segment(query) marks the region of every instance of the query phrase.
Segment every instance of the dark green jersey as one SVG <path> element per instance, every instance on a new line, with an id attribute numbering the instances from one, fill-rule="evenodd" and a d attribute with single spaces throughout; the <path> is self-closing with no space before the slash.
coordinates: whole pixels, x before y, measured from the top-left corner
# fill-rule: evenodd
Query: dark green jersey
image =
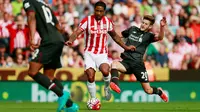
<path id="1" fill-rule="evenodd" d="M 64 43 L 64 39 L 61 33 L 57 30 L 56 25 L 57 23 L 58 25 L 58 20 L 57 20 L 49 6 L 42 1 L 44 0 L 24 0 L 23 5 L 24 8 L 27 13 L 28 13 L 32 11 L 36 12 L 35 13 L 36 21 L 36 28 L 42 39 L 41 43 L 41 47 L 43 45 L 55 43 Z"/>
<path id="2" fill-rule="evenodd" d="M 149 44 L 156 41 L 154 37 L 155 37 L 154 34 L 150 33 L 151 32 L 146 32 L 142 31 L 138 28 L 134 26 L 133 26 L 129 28 L 128 29 L 123 31 L 122 33 L 123 37 L 127 39 L 126 41 L 126 45 L 133 45 L 137 48 L 136 49 L 135 51 L 126 51 L 123 53 L 122 54 L 122 58 L 127 58 L 140 61 L 143 60 L 143 56 Z"/>

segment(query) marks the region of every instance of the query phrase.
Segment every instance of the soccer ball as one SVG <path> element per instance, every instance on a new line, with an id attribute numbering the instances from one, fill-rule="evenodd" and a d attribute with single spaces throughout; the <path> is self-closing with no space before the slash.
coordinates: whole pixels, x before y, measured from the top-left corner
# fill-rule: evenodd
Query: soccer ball
<path id="1" fill-rule="evenodd" d="M 88 100 L 87 103 L 87 108 L 90 110 L 99 110 L 101 106 L 100 100 L 99 100 L 96 98 L 92 98 Z"/>

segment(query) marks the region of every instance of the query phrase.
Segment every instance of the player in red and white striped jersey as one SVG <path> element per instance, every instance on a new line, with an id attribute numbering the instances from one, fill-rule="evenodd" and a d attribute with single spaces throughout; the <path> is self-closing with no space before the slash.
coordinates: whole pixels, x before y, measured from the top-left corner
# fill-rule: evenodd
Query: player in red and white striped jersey
<path id="1" fill-rule="evenodd" d="M 102 73 L 104 77 L 105 85 L 104 92 L 105 90 L 105 95 L 107 100 L 110 100 L 111 96 L 109 89 L 110 78 L 109 71 L 110 67 L 108 63 L 107 48 L 107 44 L 108 38 L 107 34 L 109 34 L 113 39 L 119 45 L 126 50 L 135 50 L 135 46 L 126 46 L 119 35 L 116 34 L 112 21 L 104 15 L 106 7 L 105 3 L 101 1 L 100 1 L 95 4 L 94 15 L 89 16 L 83 19 L 80 24 L 79 28 L 75 31 L 72 34 L 69 39 L 66 43 L 66 45 L 71 45 L 78 35 L 79 35 L 83 32 L 84 32 L 85 46 L 85 51 L 84 55 L 85 61 L 85 73 L 87 74 L 88 78 L 88 82 L 87 84 L 89 92 L 92 98 L 96 98 L 96 88 L 94 80 L 95 80 L 95 75 L 96 69 L 99 69 Z"/>

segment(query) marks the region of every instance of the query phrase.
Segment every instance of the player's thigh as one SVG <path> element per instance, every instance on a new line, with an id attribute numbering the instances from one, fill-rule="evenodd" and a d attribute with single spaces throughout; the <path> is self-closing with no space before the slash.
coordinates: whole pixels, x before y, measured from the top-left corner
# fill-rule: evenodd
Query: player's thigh
<path id="1" fill-rule="evenodd" d="M 94 54 L 93 58 L 94 56 L 95 63 L 98 69 L 99 68 L 100 70 L 100 66 L 103 65 L 105 66 L 103 67 L 109 67 L 110 66 L 109 63 L 107 54 Z"/>
<path id="2" fill-rule="evenodd" d="M 50 62 L 49 63 L 44 65 L 44 68 L 49 69 L 57 69 L 62 67 L 61 60 L 61 56 L 63 48 L 63 46 L 58 46 L 53 49 L 52 50 L 52 54 L 49 55 L 53 55 L 50 57 L 52 57 Z"/>
<path id="3" fill-rule="evenodd" d="M 47 45 L 49 46 L 43 46 L 38 49 L 35 50 L 32 57 L 31 61 L 34 62 L 42 63 L 43 64 L 47 64 L 51 62 L 54 52 L 52 49 L 53 49 L 53 46 L 51 45 Z"/>
<path id="4" fill-rule="evenodd" d="M 129 68 L 124 66 L 128 66 L 126 63 L 122 64 L 122 63 L 117 61 L 113 61 L 111 64 L 111 69 L 116 69 L 121 72 L 124 73 L 128 71 L 125 69 Z"/>
<path id="5" fill-rule="evenodd" d="M 85 52 L 84 55 L 84 62 L 85 66 L 84 67 L 85 71 L 88 69 L 92 68 L 93 69 L 96 71 L 96 65 L 94 60 L 91 54 L 87 52 Z"/>
<path id="6" fill-rule="evenodd" d="M 133 70 L 134 70 L 133 74 L 136 76 L 137 80 L 141 82 L 142 83 L 144 83 L 149 82 L 148 75 L 147 71 L 146 71 L 145 67 L 140 67 L 142 68 L 136 67 L 134 67 Z"/>
<path id="7" fill-rule="evenodd" d="M 36 75 L 43 66 L 44 65 L 38 62 L 33 62 L 32 60 L 29 64 L 28 74 L 31 76 L 32 76 Z"/>
<path id="8" fill-rule="evenodd" d="M 57 69 L 51 68 L 49 68 L 44 66 L 44 70 L 42 71 L 44 71 L 44 75 L 48 76 L 49 79 L 52 80 L 54 79 L 54 74 L 56 70 Z"/>

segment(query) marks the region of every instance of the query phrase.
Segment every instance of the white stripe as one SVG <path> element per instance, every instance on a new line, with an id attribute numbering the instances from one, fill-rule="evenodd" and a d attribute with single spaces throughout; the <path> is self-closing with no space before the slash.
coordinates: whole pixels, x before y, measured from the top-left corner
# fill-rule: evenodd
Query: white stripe
<path id="1" fill-rule="evenodd" d="M 50 90 L 55 84 L 56 83 L 52 83 L 49 87 L 48 89 Z"/>
<path id="2" fill-rule="evenodd" d="M 87 51 L 90 45 L 90 35 L 91 37 L 90 33 L 91 23 L 91 16 L 88 16 L 88 35 L 85 36 L 88 38 L 87 48 L 84 50 Z M 84 42 L 86 43 L 86 41 Z M 85 45 L 86 48 L 86 44 Z"/>
<path id="3" fill-rule="evenodd" d="M 109 21 L 107 17 L 105 17 L 106 19 L 107 31 L 109 30 Z"/>
<path id="4" fill-rule="evenodd" d="M 99 46 L 97 54 L 98 52 L 98 55 L 101 51 L 101 49 L 103 45 L 103 34 L 101 34 L 100 37 Z M 104 27 L 103 18 L 100 24 L 101 26 L 100 27 L 102 31 L 104 29 L 103 25 Z"/>
<path id="5" fill-rule="evenodd" d="M 107 34 L 104 41 L 105 45 L 104 51 L 103 49 L 104 53 L 106 53 L 106 49 L 105 49 L 108 45 L 106 44 L 108 44 L 107 39 L 108 41 L 108 34 Z M 107 17 L 106 18 L 107 32 L 109 29 L 109 21 Z"/>
<path id="6" fill-rule="evenodd" d="M 94 34 L 94 36 L 92 48 L 91 52 L 94 52 L 95 51 L 96 43 L 97 34 Z M 94 30 L 95 30 L 99 29 L 97 27 L 97 22 L 93 17 L 94 25 Z"/>

